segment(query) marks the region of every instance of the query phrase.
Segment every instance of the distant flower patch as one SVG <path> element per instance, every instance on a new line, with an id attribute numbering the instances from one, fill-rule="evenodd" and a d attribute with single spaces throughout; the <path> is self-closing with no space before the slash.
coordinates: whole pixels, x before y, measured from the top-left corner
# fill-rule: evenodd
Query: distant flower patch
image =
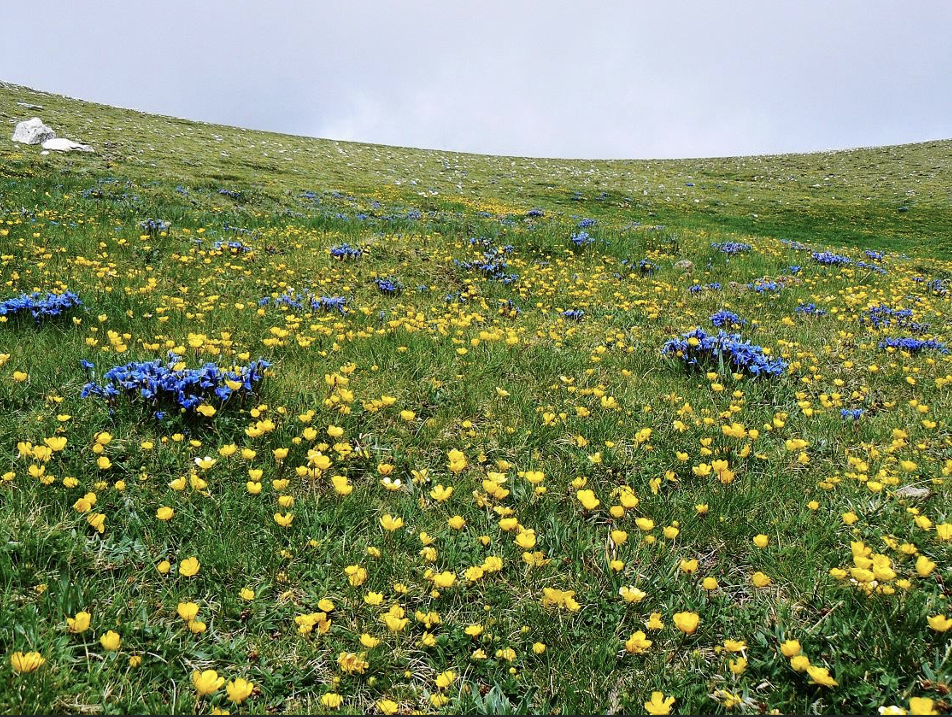
<path id="1" fill-rule="evenodd" d="M 719 328 L 736 324 L 739 326 L 747 324 L 747 321 L 743 319 L 738 315 L 731 311 L 722 309 L 718 311 L 710 317 L 710 321 L 714 326 Z"/>
<path id="2" fill-rule="evenodd" d="M 915 333 L 924 333 L 928 331 L 929 325 L 912 321 L 913 309 L 894 309 L 886 305 L 881 304 L 869 308 L 859 319 L 861 324 L 868 324 L 877 329 L 881 329 L 891 326 L 901 327 Z"/>
<path id="3" fill-rule="evenodd" d="M 148 219 L 140 222 L 139 226 L 142 231 L 151 236 L 155 236 L 168 231 L 171 228 L 169 223 L 159 219 Z"/>
<path id="4" fill-rule="evenodd" d="M 809 304 L 800 304 L 795 309 L 796 313 L 807 316 L 821 316 L 826 314 L 825 310 L 817 307 L 813 302 Z"/>
<path id="5" fill-rule="evenodd" d="M 0 317 L 11 317 L 22 316 L 28 313 L 38 322 L 59 316 L 73 308 L 83 305 L 77 295 L 71 292 L 66 292 L 62 294 L 42 293 L 23 294 L 15 298 L 7 299 L 0 303 Z"/>
<path id="6" fill-rule="evenodd" d="M 746 253 L 752 251 L 752 246 L 742 242 L 729 242 L 721 242 L 723 243 L 713 242 L 711 247 L 723 253 L 730 255 L 734 255 Z"/>
<path id="7" fill-rule="evenodd" d="M 852 260 L 848 257 L 827 251 L 821 252 L 813 252 L 811 256 L 813 260 L 822 265 L 829 266 L 840 266 L 852 264 Z"/>
<path id="8" fill-rule="evenodd" d="M 533 208 L 527 212 L 525 216 L 529 218 L 534 218 L 543 217 L 544 213 L 542 209 L 538 208 Z"/>
<path id="9" fill-rule="evenodd" d="M 756 377 L 764 376 L 773 377 L 782 375 L 788 364 L 781 359 L 767 356 L 762 347 L 745 342 L 740 334 L 728 334 L 722 331 L 715 335 L 709 335 L 700 327 L 677 338 L 667 341 L 662 348 L 663 355 L 668 358 L 679 359 L 688 370 L 709 370 L 716 369 L 722 372 L 744 373 Z"/>
<path id="10" fill-rule="evenodd" d="M 399 280 L 391 277 L 383 277 L 375 280 L 374 282 L 378 290 L 382 293 L 388 295 L 395 295 L 401 293 L 403 286 Z"/>
<path id="11" fill-rule="evenodd" d="M 594 243 L 595 239 L 586 231 L 580 231 L 572 235 L 571 240 L 576 247 L 583 247 Z"/>
<path id="12" fill-rule="evenodd" d="M 347 297 L 339 296 L 317 296 L 306 291 L 304 294 L 288 291 L 277 297 L 264 297 L 257 302 L 261 306 L 272 304 L 278 306 L 285 306 L 296 311 L 322 311 L 327 312 L 336 311 L 342 314 L 346 313 Z"/>
<path id="13" fill-rule="evenodd" d="M 354 260 L 358 259 L 362 256 L 363 252 L 361 249 L 352 247 L 346 243 L 330 247 L 330 253 L 332 257 L 342 260 Z"/>
<path id="14" fill-rule="evenodd" d="M 904 351 L 913 354 L 917 354 L 926 350 L 933 350 L 948 354 L 948 350 L 944 344 L 934 339 L 924 340 L 911 337 L 904 337 L 902 338 L 888 338 L 878 344 L 880 349 L 886 350 L 890 349 Z"/>
<path id="15" fill-rule="evenodd" d="M 120 397 L 147 402 L 161 417 L 167 409 L 182 409 L 188 413 L 195 413 L 199 406 L 207 404 L 217 409 L 230 400 L 253 394 L 263 379 L 265 370 L 272 364 L 261 358 L 245 366 L 224 369 L 211 362 L 199 368 L 185 368 L 179 356 L 169 352 L 168 361 L 134 362 L 108 369 L 101 383 L 90 381 L 82 388 L 81 397 L 96 396 L 114 404 Z M 94 367 L 90 362 L 83 362 L 83 368 L 90 374 Z"/>
<path id="16" fill-rule="evenodd" d="M 777 282 L 765 279 L 758 279 L 748 285 L 748 287 L 758 293 L 772 293 L 782 291 L 783 285 Z"/>
<path id="17" fill-rule="evenodd" d="M 593 226 L 597 223 L 595 219 L 589 218 L 582 218 L 578 223 L 577 227 L 580 229 L 586 229 Z"/>
<path id="18" fill-rule="evenodd" d="M 581 321 L 585 314 L 584 310 L 578 309 L 572 309 L 570 310 L 565 310 L 560 314 L 564 319 L 572 321 Z"/>

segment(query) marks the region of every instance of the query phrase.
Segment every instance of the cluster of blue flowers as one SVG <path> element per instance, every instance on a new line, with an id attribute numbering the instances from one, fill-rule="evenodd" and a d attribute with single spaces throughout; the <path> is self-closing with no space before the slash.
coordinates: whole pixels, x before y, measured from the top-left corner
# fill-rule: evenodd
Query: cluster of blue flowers
<path id="1" fill-rule="evenodd" d="M 848 420 L 857 421 L 865 412 L 865 410 L 860 408 L 852 409 L 844 409 L 846 408 L 840 410 L 840 415 L 843 420 Z"/>
<path id="2" fill-rule="evenodd" d="M 882 261 L 884 258 L 884 253 L 872 250 L 866 250 L 865 253 L 866 257 L 873 261 Z"/>
<path id="3" fill-rule="evenodd" d="M 561 313 L 561 316 L 567 320 L 576 321 L 580 321 L 584 317 L 585 313 L 582 309 L 571 309 L 570 310 L 566 310 Z"/>
<path id="4" fill-rule="evenodd" d="M 748 287 L 758 293 L 774 292 L 778 292 L 782 290 L 783 286 L 777 282 L 761 278 L 756 280 L 748 285 Z"/>
<path id="5" fill-rule="evenodd" d="M 273 299 L 274 304 L 280 306 L 286 306 L 297 311 L 322 311 L 327 312 L 336 311 L 342 314 L 346 313 L 347 297 L 339 296 L 316 296 L 308 292 L 299 294 L 289 290 L 283 294 Z M 264 297 L 257 302 L 261 306 L 267 306 L 272 302 L 272 297 Z"/>
<path id="6" fill-rule="evenodd" d="M 587 231 L 580 231 L 572 235 L 571 240 L 576 247 L 582 247 L 588 245 L 593 244 L 595 240 Z"/>
<path id="7" fill-rule="evenodd" d="M 720 328 L 725 326 L 729 326 L 733 324 L 740 325 L 744 325 L 748 323 L 734 312 L 727 310 L 721 309 L 711 316 L 710 319 L 711 323 L 716 327 Z"/>
<path id="8" fill-rule="evenodd" d="M 0 316 L 10 317 L 25 315 L 28 311 L 36 321 L 40 322 L 45 319 L 55 317 L 73 308 L 83 305 L 77 295 L 71 292 L 60 294 L 46 293 L 48 294 L 37 293 L 25 294 L 0 302 Z"/>
<path id="9" fill-rule="evenodd" d="M 239 191 L 224 188 L 218 190 L 218 195 L 226 196 L 232 199 L 237 200 L 241 199 L 242 195 L 243 194 Z"/>
<path id="10" fill-rule="evenodd" d="M 362 256 L 363 252 L 361 249 L 355 248 L 346 243 L 330 247 L 330 253 L 332 257 L 343 260 L 354 260 L 358 259 Z"/>
<path id="11" fill-rule="evenodd" d="M 379 291 L 384 294 L 391 295 L 399 294 L 403 289 L 403 285 L 398 279 L 390 277 L 382 277 L 374 280 L 374 283 Z"/>
<path id="12" fill-rule="evenodd" d="M 797 275 L 802 269 L 803 268 L 799 265 L 792 265 L 788 267 L 788 272 L 792 275 Z"/>
<path id="13" fill-rule="evenodd" d="M 774 377 L 782 375 L 787 366 L 786 362 L 779 358 L 768 357 L 761 347 L 744 341 L 741 335 L 719 332 L 716 336 L 708 334 L 699 327 L 679 338 L 669 340 L 662 346 L 662 354 L 668 358 L 679 358 L 689 370 L 699 370 L 717 369 L 722 372 L 728 370 L 734 373 L 744 373 L 757 377 L 763 376 Z"/>
<path id="14" fill-rule="evenodd" d="M 901 338 L 888 338 L 878 344 L 880 349 L 885 349 L 892 348 L 914 354 L 918 353 L 924 350 L 934 350 L 944 353 L 948 353 L 948 350 L 944 344 L 934 339 L 924 340 L 911 337 L 905 337 Z"/>
<path id="15" fill-rule="evenodd" d="M 216 241 L 212 247 L 216 250 L 226 250 L 232 253 L 244 253 L 251 252 L 254 248 L 238 240 L 226 241 L 228 242 Z"/>
<path id="16" fill-rule="evenodd" d="M 906 326 L 910 323 L 913 313 L 912 309 L 894 309 L 886 305 L 882 304 L 868 308 L 864 316 L 859 317 L 860 323 L 869 324 L 878 329 L 884 328 L 894 324 L 898 326 Z"/>
<path id="17" fill-rule="evenodd" d="M 148 219 L 143 221 L 139 225 L 141 230 L 150 235 L 154 236 L 168 231 L 170 225 L 165 221 L 158 219 Z"/>
<path id="18" fill-rule="evenodd" d="M 693 294 L 697 294 L 703 291 L 719 291 L 722 289 L 722 285 L 718 282 L 713 282 L 705 285 L 696 284 L 689 287 L 688 291 Z"/>
<path id="19" fill-rule="evenodd" d="M 483 246 L 482 261 L 463 261 L 455 260 L 455 264 L 466 271 L 475 271 L 485 275 L 489 278 L 507 285 L 515 282 L 519 279 L 518 274 L 507 272 L 508 266 L 506 258 L 513 250 L 513 245 L 506 245 L 500 248 L 495 247 L 492 238 L 471 238 L 469 242 L 471 246 Z"/>
<path id="20" fill-rule="evenodd" d="M 728 241 L 720 243 L 716 242 L 711 242 L 711 247 L 723 253 L 730 255 L 734 255 L 744 253 L 751 251 L 752 247 L 751 245 L 741 242 Z"/>
<path id="21" fill-rule="evenodd" d="M 819 252 L 814 251 L 811 255 L 814 261 L 822 265 L 831 266 L 844 265 L 848 265 L 852 263 L 852 260 L 848 257 L 827 251 Z"/>
<path id="22" fill-rule="evenodd" d="M 579 221 L 577 225 L 579 229 L 585 229 L 593 226 L 597 223 L 595 219 L 589 218 L 584 218 Z"/>
<path id="23" fill-rule="evenodd" d="M 826 314 L 825 310 L 817 307 L 813 302 L 809 304 L 800 304 L 795 308 L 795 312 L 802 315 L 811 316 L 821 316 Z"/>
<path id="24" fill-rule="evenodd" d="M 527 212 L 525 216 L 529 218 L 535 218 L 544 216 L 543 210 L 539 208 L 533 208 Z"/>
<path id="25" fill-rule="evenodd" d="M 872 264 L 867 262 L 861 261 L 857 261 L 855 265 L 857 268 L 869 270 L 881 274 L 886 274 L 887 270 L 883 267 L 876 264 Z"/>
<path id="26" fill-rule="evenodd" d="M 948 294 L 948 290 L 943 279 L 937 278 L 929 281 L 926 285 L 926 289 L 935 295 L 944 296 Z"/>
<path id="27" fill-rule="evenodd" d="M 253 393 L 264 377 L 264 371 L 272 364 L 261 358 L 245 366 L 226 371 L 214 363 L 208 363 L 199 368 L 176 368 L 182 357 L 170 352 L 166 363 L 159 359 L 149 362 L 132 362 L 109 369 L 103 376 L 103 382 L 88 381 L 82 389 L 81 397 L 96 396 L 112 402 L 122 396 L 136 400 L 140 399 L 147 402 L 157 409 L 173 409 L 178 408 L 191 413 L 201 404 L 217 401 L 220 406 L 236 395 L 240 398 Z M 83 360 L 82 367 L 88 374 L 95 368 L 92 363 Z M 165 416 L 164 411 L 158 410 L 155 416 L 161 419 Z M 236 388 L 229 387 L 228 382 L 241 384 Z"/>

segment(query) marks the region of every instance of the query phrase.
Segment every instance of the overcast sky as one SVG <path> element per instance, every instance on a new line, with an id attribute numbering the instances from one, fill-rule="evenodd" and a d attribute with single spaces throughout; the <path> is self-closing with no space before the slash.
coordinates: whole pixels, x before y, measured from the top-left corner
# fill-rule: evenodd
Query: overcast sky
<path id="1" fill-rule="evenodd" d="M 219 123 L 321 137 L 486 153 L 560 157 L 645 158 L 772 153 L 897 143 L 952 137 L 952 3 L 941 0 L 748 0 L 625 2 L 482 0 L 343 2 L 202 0 L 45 0 L 40 4 L 0 0 L 0 79 L 108 104 Z"/>

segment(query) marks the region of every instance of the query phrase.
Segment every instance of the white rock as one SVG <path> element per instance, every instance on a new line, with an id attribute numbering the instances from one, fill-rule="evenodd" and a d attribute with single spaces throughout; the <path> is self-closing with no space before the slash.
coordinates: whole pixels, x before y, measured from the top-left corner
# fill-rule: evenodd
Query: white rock
<path id="1" fill-rule="evenodd" d="M 905 486 L 895 491 L 894 495 L 901 498 L 920 499 L 924 499 L 930 497 L 930 489 L 923 487 L 910 486 Z"/>
<path id="2" fill-rule="evenodd" d="M 55 132 L 49 127 L 45 125 L 39 117 L 35 117 L 31 119 L 21 122 L 16 125 L 11 141 L 29 144 L 38 144 L 56 137 Z"/>
<path id="3" fill-rule="evenodd" d="M 90 152 L 95 152 L 91 146 L 83 144 L 64 138 L 55 138 L 44 141 L 41 145 L 43 149 L 61 152 L 77 151 Z"/>

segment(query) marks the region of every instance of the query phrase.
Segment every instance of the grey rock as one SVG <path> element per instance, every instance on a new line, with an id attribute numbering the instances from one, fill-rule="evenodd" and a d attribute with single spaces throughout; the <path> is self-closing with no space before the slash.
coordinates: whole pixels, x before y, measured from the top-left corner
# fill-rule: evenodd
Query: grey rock
<path id="1" fill-rule="evenodd" d="M 96 151 L 91 146 L 83 144 L 64 138 L 54 138 L 43 142 L 41 146 L 45 150 L 49 150 L 61 152 L 79 151 L 86 152 L 92 152 Z"/>
<path id="2" fill-rule="evenodd" d="M 12 141 L 27 144 L 38 144 L 56 137 L 55 133 L 51 128 L 44 124 L 39 117 L 33 117 L 32 119 L 20 122 L 16 126 L 12 137 Z"/>
<path id="3" fill-rule="evenodd" d="M 694 268 L 694 264 L 691 260 L 683 259 L 674 264 L 674 268 L 678 269 L 685 272 L 691 272 Z"/>

